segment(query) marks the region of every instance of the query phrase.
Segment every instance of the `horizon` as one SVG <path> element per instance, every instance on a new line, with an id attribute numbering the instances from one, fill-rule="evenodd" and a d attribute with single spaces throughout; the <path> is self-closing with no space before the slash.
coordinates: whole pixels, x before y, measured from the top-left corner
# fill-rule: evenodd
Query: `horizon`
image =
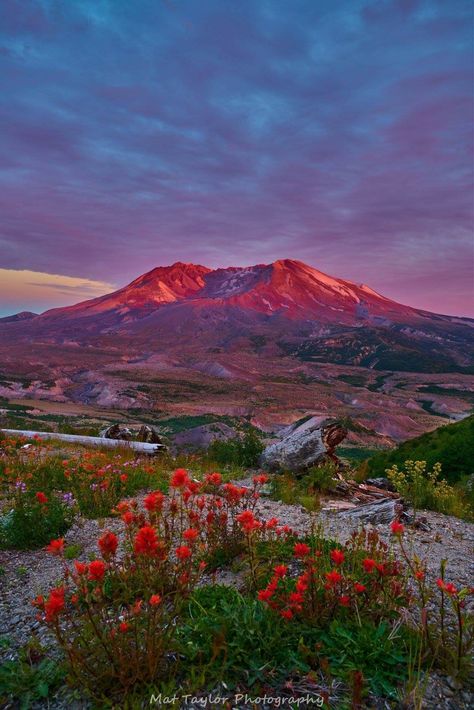
<path id="1" fill-rule="evenodd" d="M 283 252 L 337 278 L 366 283 L 392 300 L 437 313 L 474 318 L 473 93 L 472 3 L 467 0 L 341 0 L 340 4 L 299 0 L 278 8 L 270 1 L 241 0 L 238 4 L 217 0 L 116 1 L 76 0 L 61 5 L 51 0 L 4 0 L 0 30 L 0 64 L 2 71 L 0 222 L 0 311 L 38 310 L 83 300 L 84 294 L 100 295 L 149 270 L 149 264 L 183 260 L 211 265 L 272 262 Z"/>

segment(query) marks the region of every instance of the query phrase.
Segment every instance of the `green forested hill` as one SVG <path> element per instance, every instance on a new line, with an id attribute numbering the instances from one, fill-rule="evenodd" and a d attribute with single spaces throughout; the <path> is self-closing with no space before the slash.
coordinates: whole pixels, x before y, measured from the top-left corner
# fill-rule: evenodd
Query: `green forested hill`
<path id="1" fill-rule="evenodd" d="M 474 414 L 457 423 L 442 426 L 434 431 L 427 433 L 403 443 L 393 450 L 379 453 L 368 460 L 368 470 L 370 476 L 379 476 L 384 475 L 385 469 L 395 464 L 402 466 L 406 459 L 427 461 L 429 467 L 439 461 L 442 465 L 442 476 L 452 483 L 456 482 L 464 476 L 474 473 Z"/>

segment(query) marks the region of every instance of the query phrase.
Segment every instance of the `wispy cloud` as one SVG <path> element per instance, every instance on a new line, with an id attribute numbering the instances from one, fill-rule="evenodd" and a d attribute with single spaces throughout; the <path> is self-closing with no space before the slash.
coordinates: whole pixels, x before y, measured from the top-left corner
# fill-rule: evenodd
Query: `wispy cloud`
<path id="1" fill-rule="evenodd" d="M 114 290 L 114 286 L 109 283 L 60 275 L 37 272 L 26 270 L 13 270 L 0 268 L 0 316 L 8 315 L 25 310 L 40 312 L 58 306 L 70 305 L 78 302 L 108 293 Z"/>

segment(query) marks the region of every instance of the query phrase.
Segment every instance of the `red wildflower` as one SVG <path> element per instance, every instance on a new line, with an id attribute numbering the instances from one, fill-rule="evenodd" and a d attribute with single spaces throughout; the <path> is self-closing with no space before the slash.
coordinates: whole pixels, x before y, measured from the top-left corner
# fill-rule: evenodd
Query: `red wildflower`
<path id="1" fill-rule="evenodd" d="M 270 600 L 273 595 L 274 591 L 271 589 L 267 588 L 258 592 L 258 598 L 260 601 L 267 602 Z"/>
<path id="2" fill-rule="evenodd" d="M 253 481 L 255 485 L 262 485 L 266 483 L 269 479 L 267 475 L 265 474 L 258 474 L 260 475 L 256 475 L 253 477 Z"/>
<path id="3" fill-rule="evenodd" d="M 282 564 L 281 565 L 277 565 L 274 569 L 274 574 L 275 572 L 276 577 L 280 578 L 285 576 L 288 570 L 288 566 Z"/>
<path id="4" fill-rule="evenodd" d="M 59 539 L 54 539 L 50 541 L 49 545 L 46 547 L 46 551 L 54 555 L 62 555 L 64 550 L 64 538 L 57 538 Z"/>
<path id="5" fill-rule="evenodd" d="M 244 525 L 253 522 L 254 519 L 254 515 L 252 511 L 248 510 L 246 510 L 236 516 L 236 520 L 242 525 Z"/>
<path id="6" fill-rule="evenodd" d="M 45 504 L 48 503 L 48 499 L 46 495 L 42 492 L 38 492 L 36 493 L 36 497 L 37 501 L 41 504 Z"/>
<path id="7" fill-rule="evenodd" d="M 120 476 L 120 480 L 123 484 L 124 483 L 126 482 L 128 478 L 127 474 L 121 474 Z"/>
<path id="8" fill-rule="evenodd" d="M 296 543 L 294 546 L 294 556 L 296 557 L 300 557 L 302 558 L 310 554 L 310 548 L 307 544 L 303 543 Z"/>
<path id="9" fill-rule="evenodd" d="M 185 560 L 191 557 L 192 553 L 191 549 L 187 546 L 184 545 L 179 547 L 176 550 L 176 555 L 179 560 Z"/>
<path id="10" fill-rule="evenodd" d="M 82 575 L 86 573 L 88 568 L 87 564 L 80 562 L 76 560 L 74 563 L 76 571 L 79 575 Z"/>
<path id="11" fill-rule="evenodd" d="M 296 590 L 299 592 L 304 592 L 307 590 L 308 586 L 308 580 L 306 575 L 301 575 L 298 579 L 296 583 Z"/>
<path id="12" fill-rule="evenodd" d="M 398 521 L 393 521 L 391 524 L 391 528 L 392 534 L 397 535 L 401 535 L 403 534 L 405 529 L 403 524 L 402 524 Z"/>
<path id="13" fill-rule="evenodd" d="M 130 629 L 130 625 L 126 622 L 121 622 L 119 626 L 119 631 L 122 633 L 127 633 Z"/>
<path id="14" fill-rule="evenodd" d="M 365 570 L 365 571 L 369 573 L 372 572 L 376 565 L 376 561 L 370 558 L 365 558 L 362 563 Z"/>
<path id="15" fill-rule="evenodd" d="M 99 538 L 98 543 L 99 547 L 104 558 L 115 555 L 118 545 L 118 538 L 113 532 L 107 531 Z"/>
<path id="16" fill-rule="evenodd" d="M 132 525 L 135 520 L 135 516 L 131 511 L 127 511 L 122 515 L 122 519 L 124 523 L 128 526 Z"/>
<path id="17" fill-rule="evenodd" d="M 216 472 L 214 473 L 208 474 L 205 479 L 206 482 L 210 484 L 218 486 L 221 485 L 222 481 L 222 476 L 220 473 Z"/>
<path id="18" fill-rule="evenodd" d="M 129 511 L 130 507 L 129 503 L 126 501 L 121 501 L 116 505 L 116 510 L 121 513 L 125 513 L 125 512 Z"/>
<path id="19" fill-rule="evenodd" d="M 287 620 L 288 620 L 292 619 L 293 615 L 293 613 L 291 609 L 286 609 L 288 610 L 282 610 L 280 613 L 281 617 Z"/>
<path id="20" fill-rule="evenodd" d="M 345 557 L 343 551 L 338 549 L 335 549 L 331 551 L 330 555 L 331 559 L 335 564 L 340 565 L 344 562 Z"/>
<path id="21" fill-rule="evenodd" d="M 193 528 L 189 528 L 183 532 L 183 538 L 187 541 L 193 543 L 197 539 L 199 534 L 197 530 Z"/>
<path id="22" fill-rule="evenodd" d="M 267 521 L 266 520 L 265 527 L 268 529 L 273 529 L 277 526 L 279 521 L 278 520 L 278 519 L 274 517 Z"/>
<path id="23" fill-rule="evenodd" d="M 245 532 L 249 533 L 253 531 L 262 527 L 262 523 L 261 523 L 255 519 L 253 512 L 246 510 L 236 516 L 236 520 L 240 523 L 242 527 Z"/>
<path id="24" fill-rule="evenodd" d="M 149 512 L 153 512 L 160 511 L 162 508 L 164 500 L 164 496 L 161 492 L 157 491 L 158 492 L 153 492 L 146 496 L 144 500 L 144 506 Z"/>
<path id="25" fill-rule="evenodd" d="M 89 578 L 91 581 L 102 582 L 105 575 L 106 566 L 102 560 L 94 560 L 89 564 L 88 573 Z"/>
<path id="26" fill-rule="evenodd" d="M 138 532 L 135 537 L 134 544 L 134 550 L 136 554 L 152 556 L 156 554 L 158 550 L 158 541 L 155 529 L 151 526 L 143 526 Z"/>
<path id="27" fill-rule="evenodd" d="M 187 485 L 189 481 L 188 472 L 184 469 L 176 469 L 170 481 L 170 485 L 175 488 L 181 488 Z"/>
<path id="28" fill-rule="evenodd" d="M 153 594 L 150 598 L 149 602 L 151 606 L 156 606 L 160 604 L 161 602 L 161 596 L 158 594 Z"/>
<path id="29" fill-rule="evenodd" d="M 354 585 L 354 587 L 357 593 L 362 593 L 366 591 L 366 586 L 358 582 L 357 581 Z"/>
<path id="30" fill-rule="evenodd" d="M 32 605 L 35 606 L 42 608 L 44 605 L 45 601 L 43 596 L 42 595 L 38 595 L 35 599 L 32 600 Z"/>
<path id="31" fill-rule="evenodd" d="M 328 582 L 330 586 L 334 586 L 339 582 L 342 580 L 342 575 L 336 571 L 335 570 L 330 572 L 329 572 L 325 575 Z"/>
<path id="32" fill-rule="evenodd" d="M 350 597 L 347 595 L 341 595 L 339 598 L 339 602 L 341 606 L 343 606 L 348 607 L 350 604 Z"/>
<path id="33" fill-rule="evenodd" d="M 425 578 L 425 574 L 424 571 L 420 570 L 415 573 L 415 575 L 416 579 L 421 581 L 422 580 Z"/>
<path id="34" fill-rule="evenodd" d="M 63 587 L 59 587 L 51 590 L 48 599 L 45 603 L 45 618 L 46 622 L 51 622 L 64 610 L 65 606 L 65 591 Z"/>
<path id="35" fill-rule="evenodd" d="M 303 594 L 299 592 L 292 592 L 289 597 L 289 601 L 293 604 L 302 604 L 304 600 Z"/>
<path id="36" fill-rule="evenodd" d="M 438 579 L 437 582 L 438 587 L 444 592 L 445 592 L 452 596 L 456 595 L 459 592 L 453 583 L 445 583 L 443 579 Z"/>
<path id="37" fill-rule="evenodd" d="M 230 483 L 224 484 L 224 490 L 226 494 L 227 499 L 231 502 L 235 503 L 239 502 L 245 493 L 247 489 L 240 488 L 234 484 Z"/>

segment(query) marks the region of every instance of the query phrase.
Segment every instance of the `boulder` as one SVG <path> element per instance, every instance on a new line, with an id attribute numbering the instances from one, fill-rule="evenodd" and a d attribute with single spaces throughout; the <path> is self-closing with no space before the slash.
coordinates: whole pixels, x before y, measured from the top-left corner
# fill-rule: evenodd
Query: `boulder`
<path id="1" fill-rule="evenodd" d="M 145 424 L 141 426 L 136 434 L 136 440 L 141 442 L 148 443 L 165 444 L 162 437 L 155 428 Z"/>
<path id="2" fill-rule="evenodd" d="M 284 437 L 279 441 L 268 446 L 261 455 L 259 464 L 263 468 L 270 471 L 290 471 L 294 473 L 302 473 L 312 466 L 330 459 L 339 465 L 339 461 L 335 454 L 335 447 L 343 441 L 347 434 L 347 430 L 338 422 L 333 419 L 318 417 L 312 417 L 301 423 L 297 423 L 285 431 Z"/>
<path id="3" fill-rule="evenodd" d="M 123 425 L 119 424 L 114 424 L 100 432 L 100 437 L 108 439 L 111 439 L 127 441 L 131 441 L 133 437 L 131 430 Z"/>
<path id="4" fill-rule="evenodd" d="M 173 449 L 176 451 L 188 451 L 205 450 L 216 440 L 224 441 L 237 437 L 237 432 L 231 427 L 221 422 L 217 422 L 196 427 L 177 433 L 173 439 Z"/>

